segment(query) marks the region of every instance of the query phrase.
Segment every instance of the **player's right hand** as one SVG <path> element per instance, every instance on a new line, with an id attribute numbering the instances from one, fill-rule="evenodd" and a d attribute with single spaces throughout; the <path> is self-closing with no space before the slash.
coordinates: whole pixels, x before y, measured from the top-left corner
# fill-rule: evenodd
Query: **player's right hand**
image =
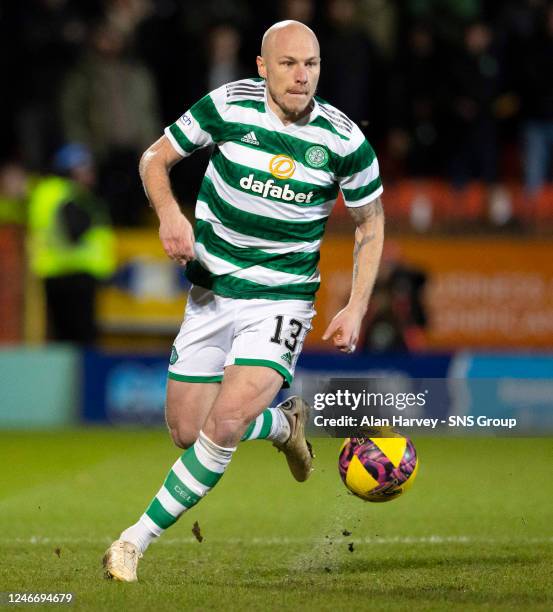
<path id="1" fill-rule="evenodd" d="M 185 265 L 195 258 L 194 245 L 194 232 L 191 224 L 179 210 L 176 209 L 170 213 L 160 216 L 159 236 L 163 247 L 168 257 L 180 264 Z"/>
<path id="2" fill-rule="evenodd" d="M 322 339 L 326 341 L 332 338 L 334 346 L 342 352 L 350 354 L 354 352 L 358 341 L 363 314 L 348 305 L 334 316 L 323 335 Z"/>

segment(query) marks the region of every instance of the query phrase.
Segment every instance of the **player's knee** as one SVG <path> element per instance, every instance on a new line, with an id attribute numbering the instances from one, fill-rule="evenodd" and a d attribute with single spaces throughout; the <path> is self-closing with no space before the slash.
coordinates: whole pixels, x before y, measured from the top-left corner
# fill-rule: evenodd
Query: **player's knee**
<path id="1" fill-rule="evenodd" d="M 182 449 L 187 449 L 193 445 L 197 439 L 199 432 L 190 430 L 190 429 L 182 427 L 178 427 L 172 428 L 171 426 L 170 430 L 170 434 L 173 441 L 176 446 Z"/>

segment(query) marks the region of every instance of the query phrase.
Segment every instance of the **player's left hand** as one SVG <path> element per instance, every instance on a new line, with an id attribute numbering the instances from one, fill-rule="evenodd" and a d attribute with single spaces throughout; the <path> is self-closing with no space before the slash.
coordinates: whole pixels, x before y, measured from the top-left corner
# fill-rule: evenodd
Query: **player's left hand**
<path id="1" fill-rule="evenodd" d="M 341 351 L 347 353 L 354 353 L 358 341 L 363 315 L 350 306 L 347 306 L 337 313 L 331 321 L 322 337 L 323 341 L 332 338 L 334 345 Z"/>

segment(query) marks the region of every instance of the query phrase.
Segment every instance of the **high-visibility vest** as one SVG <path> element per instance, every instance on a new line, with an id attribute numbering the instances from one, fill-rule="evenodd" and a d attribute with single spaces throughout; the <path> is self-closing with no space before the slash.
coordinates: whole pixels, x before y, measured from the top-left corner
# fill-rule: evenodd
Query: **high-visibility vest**
<path id="1" fill-rule="evenodd" d="M 73 181 L 60 177 L 52 176 L 39 180 L 31 194 L 29 205 L 29 216 L 28 221 L 29 233 L 28 246 L 31 270 L 39 277 L 52 277 L 77 273 L 87 273 L 100 279 L 108 277 L 115 271 L 115 235 L 101 211 L 101 203 Z M 70 202 L 84 207 L 91 217 L 91 225 L 76 242 L 70 242 L 61 223 L 60 215 L 62 207 Z"/>

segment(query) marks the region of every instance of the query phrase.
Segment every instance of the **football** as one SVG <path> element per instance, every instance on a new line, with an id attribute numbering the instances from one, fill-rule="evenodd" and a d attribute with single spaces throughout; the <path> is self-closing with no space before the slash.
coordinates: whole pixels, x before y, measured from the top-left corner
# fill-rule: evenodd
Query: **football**
<path id="1" fill-rule="evenodd" d="M 341 477 L 345 485 L 351 492 L 365 501 L 376 502 L 385 502 L 395 499 L 411 487 L 418 470 L 418 460 L 415 448 L 411 440 L 402 436 L 396 437 L 346 438 L 340 450 L 338 466 Z"/>

